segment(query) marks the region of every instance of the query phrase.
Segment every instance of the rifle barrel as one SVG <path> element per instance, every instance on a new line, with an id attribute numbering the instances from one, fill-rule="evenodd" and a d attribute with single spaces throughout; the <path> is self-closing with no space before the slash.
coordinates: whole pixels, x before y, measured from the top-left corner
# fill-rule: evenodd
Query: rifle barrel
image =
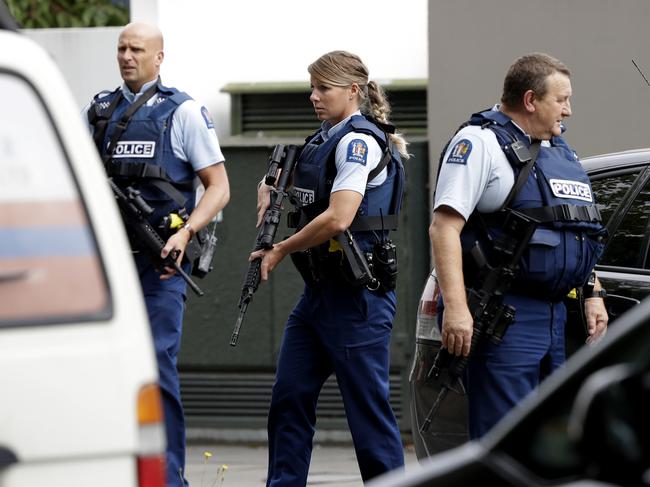
<path id="1" fill-rule="evenodd" d="M 440 407 L 442 403 L 450 389 L 447 385 L 443 385 L 441 389 L 423 423 L 419 430 L 421 434 L 422 433 L 426 433 L 428 430 L 432 421 Z"/>
<path id="2" fill-rule="evenodd" d="M 205 294 L 199 287 L 183 269 L 175 261 L 173 266 L 176 271 L 185 281 L 192 291 L 201 298 Z"/>
<path id="3" fill-rule="evenodd" d="M 231 336 L 230 345 L 234 347 L 237 345 L 238 338 L 245 314 L 248 306 L 248 302 L 243 302 L 241 308 L 233 332 Z"/>

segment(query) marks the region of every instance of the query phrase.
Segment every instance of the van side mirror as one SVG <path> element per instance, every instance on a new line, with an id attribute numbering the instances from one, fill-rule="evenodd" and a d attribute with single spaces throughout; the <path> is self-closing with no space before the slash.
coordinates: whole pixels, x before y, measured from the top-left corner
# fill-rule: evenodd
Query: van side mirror
<path id="1" fill-rule="evenodd" d="M 590 376 L 584 383 L 574 401 L 570 415 L 568 429 L 569 437 L 576 443 L 579 453 L 583 458 L 588 476 L 603 481 L 612 481 L 621 485 L 646 485 L 650 463 L 650 372 L 636 368 L 629 364 L 622 364 L 601 369 Z"/>

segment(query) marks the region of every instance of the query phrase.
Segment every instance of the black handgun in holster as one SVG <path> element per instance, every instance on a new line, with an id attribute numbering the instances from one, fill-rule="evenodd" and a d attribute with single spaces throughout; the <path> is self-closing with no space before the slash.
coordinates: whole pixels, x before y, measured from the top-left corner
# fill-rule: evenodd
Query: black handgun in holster
<path id="1" fill-rule="evenodd" d="M 196 235 L 198 242 L 199 251 L 192 267 L 192 275 L 203 278 L 214 268 L 212 264 L 218 240 L 216 234 L 217 221 L 214 221 L 211 232 L 206 228 L 201 229 Z"/>
<path id="2" fill-rule="evenodd" d="M 372 273 L 372 272 L 364 254 L 360 249 L 353 235 L 349 230 L 345 231 L 335 236 L 334 238 L 341 249 L 343 256 L 340 263 L 341 273 L 345 280 L 353 287 L 358 287 L 365 286 L 371 290 L 377 290 L 379 287 L 379 283 Z"/>

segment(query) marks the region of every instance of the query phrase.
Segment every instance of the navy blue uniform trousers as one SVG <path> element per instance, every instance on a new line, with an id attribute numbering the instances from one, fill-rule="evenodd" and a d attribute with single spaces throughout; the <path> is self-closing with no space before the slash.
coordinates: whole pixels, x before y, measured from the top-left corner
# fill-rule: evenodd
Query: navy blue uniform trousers
<path id="1" fill-rule="evenodd" d="M 364 289 L 351 289 L 346 286 L 327 284 L 317 289 L 307 287 L 288 320 L 280 349 L 268 420 L 269 464 L 267 486 L 306 486 L 316 422 L 316 412 L 318 397 L 324 383 L 332 373 L 336 375 L 353 441 L 359 467 L 364 481 L 390 470 L 404 466 L 403 450 L 398 426 L 389 402 L 389 346 L 392 323 L 396 309 L 395 293 L 379 294 Z"/>
<path id="2" fill-rule="evenodd" d="M 554 303 L 520 295 L 510 294 L 505 297 L 505 303 L 516 308 L 515 321 L 508 329 L 500 345 L 484 342 L 469 362 L 466 381 L 469 404 L 469 434 L 471 439 L 479 438 L 483 435 L 526 396 L 537 388 L 542 380 L 565 362 L 565 338 L 566 308 L 563 302 Z"/>
<path id="3" fill-rule="evenodd" d="M 185 459 L 185 430 L 184 415 L 181 400 L 179 378 L 177 368 L 177 356 L 181 345 L 182 323 L 185 306 L 185 283 L 178 275 L 167 281 L 160 281 L 160 273 L 153 268 L 146 255 L 137 254 L 136 262 L 143 291 L 154 342 L 159 372 L 159 385 L 161 391 L 167 442 L 166 461 L 168 487 L 184 487 L 189 485 L 184 477 Z"/>

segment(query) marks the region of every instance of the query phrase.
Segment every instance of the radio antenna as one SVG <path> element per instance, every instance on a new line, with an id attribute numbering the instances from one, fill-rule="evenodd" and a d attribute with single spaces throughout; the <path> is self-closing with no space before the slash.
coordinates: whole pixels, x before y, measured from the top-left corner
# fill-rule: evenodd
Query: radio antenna
<path id="1" fill-rule="evenodd" d="M 650 83 L 642 71 L 634 60 L 633 58 L 632 61 L 634 65 L 641 75 L 645 81 L 648 86 L 650 86 Z"/>

